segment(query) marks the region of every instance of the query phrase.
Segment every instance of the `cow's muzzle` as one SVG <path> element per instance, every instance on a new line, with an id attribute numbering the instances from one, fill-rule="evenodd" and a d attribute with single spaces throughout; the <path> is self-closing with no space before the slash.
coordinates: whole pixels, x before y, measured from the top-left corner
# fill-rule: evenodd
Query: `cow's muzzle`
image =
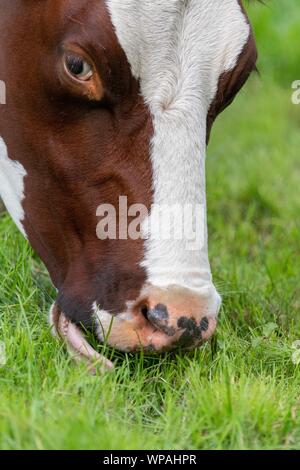
<path id="1" fill-rule="evenodd" d="M 219 296 L 213 286 L 203 290 L 202 294 L 176 286 L 171 286 L 167 288 L 157 288 L 153 286 L 146 286 L 136 301 L 128 302 L 126 311 L 114 316 L 94 305 L 93 317 L 96 325 L 96 332 L 99 340 L 118 350 L 129 352 L 144 350 L 150 352 L 163 352 L 178 348 L 189 350 L 199 347 L 213 335 L 217 324 L 217 317 L 221 301 Z M 51 321 L 58 336 L 65 341 L 69 351 L 76 360 L 84 361 L 92 372 L 112 369 L 113 365 L 110 361 L 94 350 L 87 340 L 82 329 L 76 325 L 54 304 L 51 310 Z"/>
<path id="2" fill-rule="evenodd" d="M 182 287 L 172 286 L 165 288 L 159 288 L 148 285 L 143 290 L 139 298 L 133 302 L 128 302 L 126 311 L 113 317 L 106 312 L 98 308 L 95 309 L 96 318 L 99 325 L 98 336 L 101 341 L 105 341 L 111 346 L 123 351 L 137 351 L 143 349 L 149 351 L 161 352 L 177 348 L 188 349 L 196 348 L 211 337 L 215 330 L 217 323 L 217 317 L 221 301 L 214 287 L 209 285 L 201 294 Z"/>

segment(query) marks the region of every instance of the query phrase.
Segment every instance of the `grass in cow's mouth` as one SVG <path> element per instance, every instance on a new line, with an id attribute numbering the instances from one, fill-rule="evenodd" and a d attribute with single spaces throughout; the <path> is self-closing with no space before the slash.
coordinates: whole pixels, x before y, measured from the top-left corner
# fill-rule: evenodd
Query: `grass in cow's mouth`
<path id="1" fill-rule="evenodd" d="M 213 341 L 197 351 L 187 354 L 169 354 L 159 357 L 140 354 L 135 356 L 109 352 L 116 365 L 115 373 L 99 377 L 87 376 L 85 368 L 70 361 L 63 347 L 51 336 L 46 317 L 54 295 L 45 270 L 4 213 L 0 217 L 0 341 L 5 345 L 6 363 L 0 346 L 0 448 L 19 449 L 139 448 L 208 449 L 259 448 L 298 449 L 300 441 L 300 367 L 300 354 L 294 342 L 300 338 L 300 241 L 299 156 L 300 140 L 299 125 L 300 107 L 291 104 L 291 83 L 298 77 L 300 58 L 297 49 L 299 13 L 297 0 L 280 0 L 268 8 L 252 6 L 251 12 L 256 28 L 261 58 L 260 69 L 261 77 L 254 76 L 234 104 L 219 120 L 213 131 L 207 164 L 210 252 L 216 283 L 224 298 L 217 335 Z"/>

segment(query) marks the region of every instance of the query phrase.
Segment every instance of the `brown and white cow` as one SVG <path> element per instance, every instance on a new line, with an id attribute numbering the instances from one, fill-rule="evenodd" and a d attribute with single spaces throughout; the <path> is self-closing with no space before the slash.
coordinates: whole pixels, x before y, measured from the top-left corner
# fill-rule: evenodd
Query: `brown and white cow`
<path id="1" fill-rule="evenodd" d="M 77 355 L 112 366 L 88 345 L 83 330 L 93 330 L 101 343 L 105 338 L 109 345 L 124 351 L 147 350 L 162 351 L 180 346 L 190 349 L 199 345 L 213 334 L 221 301 L 212 281 L 207 244 L 205 180 L 205 151 L 212 123 L 216 117 L 233 99 L 255 67 L 256 49 L 251 28 L 240 0 L 0 0 L 0 81 L 6 85 L 6 104 L 0 106 L 0 193 L 14 221 L 46 265 L 58 294 L 51 315 L 55 328 Z M 101 204 L 119 205 L 119 196 L 127 196 L 128 206 L 142 205 L 149 210 L 147 237 L 98 240 L 96 229 L 98 223 L 97 209 Z M 190 223 L 203 235 L 197 249 L 189 250 L 187 237 L 165 239 L 152 236 L 153 205 L 170 207 L 175 205 L 205 208 L 201 218 L 192 210 Z"/>

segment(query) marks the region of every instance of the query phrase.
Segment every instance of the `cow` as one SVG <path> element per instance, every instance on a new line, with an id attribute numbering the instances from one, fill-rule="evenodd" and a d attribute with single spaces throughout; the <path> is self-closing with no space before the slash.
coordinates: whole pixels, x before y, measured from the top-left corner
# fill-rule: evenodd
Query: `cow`
<path id="1" fill-rule="evenodd" d="M 89 366 L 112 368 L 112 364 L 89 344 L 87 334 L 93 334 L 99 342 L 125 352 L 144 350 L 157 353 L 180 348 L 190 350 L 203 344 L 215 331 L 221 298 L 214 285 L 209 261 L 206 213 L 205 164 L 206 148 L 214 120 L 233 100 L 255 68 L 257 53 L 253 32 L 241 0 L 0 0 L 0 79 L 6 89 L 6 103 L 0 106 L 0 194 L 13 220 L 46 266 L 57 292 L 57 298 L 51 309 L 50 319 L 53 329 L 77 359 L 85 360 Z M 140 236 L 98 237 L 99 206 L 119 208 L 120 196 L 125 197 L 128 207 L 145 207 L 147 211 L 140 223 Z M 191 250 L 188 236 L 155 237 L 154 207 L 175 207 L 193 208 L 185 220 L 201 236 Z M 173 233 L 176 228 L 175 219 L 170 222 Z M 117 215 L 117 223 L 121 223 L 122 215 Z"/>

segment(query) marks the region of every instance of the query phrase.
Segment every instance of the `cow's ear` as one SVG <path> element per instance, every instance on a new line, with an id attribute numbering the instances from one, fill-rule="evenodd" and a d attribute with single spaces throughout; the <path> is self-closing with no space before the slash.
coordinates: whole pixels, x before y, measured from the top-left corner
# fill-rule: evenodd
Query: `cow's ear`
<path id="1" fill-rule="evenodd" d="M 240 55 L 235 68 L 230 71 L 223 73 L 219 79 L 217 93 L 209 109 L 207 117 L 207 143 L 208 143 L 212 126 L 216 118 L 227 106 L 231 104 L 237 94 L 243 86 L 251 73 L 256 68 L 257 54 L 257 50 L 253 34 L 251 30 L 249 38 Z"/>

